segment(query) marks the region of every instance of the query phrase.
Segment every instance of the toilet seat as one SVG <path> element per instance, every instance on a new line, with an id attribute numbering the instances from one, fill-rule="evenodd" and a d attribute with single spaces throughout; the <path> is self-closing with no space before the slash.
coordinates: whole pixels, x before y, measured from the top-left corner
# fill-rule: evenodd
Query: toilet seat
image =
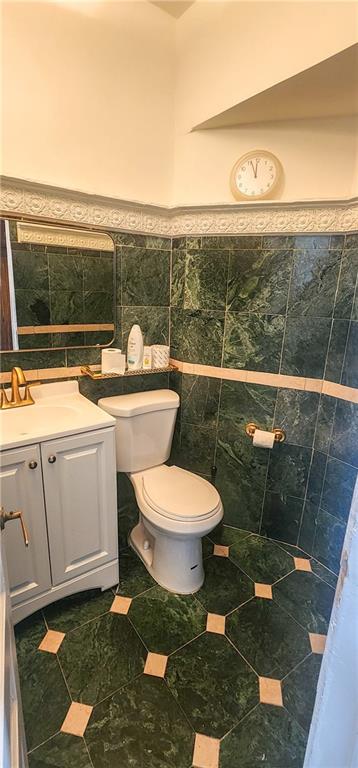
<path id="1" fill-rule="evenodd" d="M 161 465 L 142 472 L 142 486 L 143 496 L 149 507 L 162 516 L 174 520 L 179 520 L 188 522 L 196 520 L 203 520 L 217 513 L 221 506 L 219 494 L 213 485 L 199 476 L 175 466 Z"/>

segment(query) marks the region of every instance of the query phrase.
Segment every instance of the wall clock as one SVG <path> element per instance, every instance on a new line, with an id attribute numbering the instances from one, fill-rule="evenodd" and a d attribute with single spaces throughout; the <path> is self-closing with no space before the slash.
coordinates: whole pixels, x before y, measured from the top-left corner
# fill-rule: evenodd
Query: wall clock
<path id="1" fill-rule="evenodd" d="M 282 167 L 278 159 L 270 152 L 263 150 L 252 150 L 241 157 L 235 164 L 231 172 L 230 183 L 232 193 L 236 199 L 251 199 L 255 200 L 264 198 L 270 196 L 276 187 L 282 175 Z"/>

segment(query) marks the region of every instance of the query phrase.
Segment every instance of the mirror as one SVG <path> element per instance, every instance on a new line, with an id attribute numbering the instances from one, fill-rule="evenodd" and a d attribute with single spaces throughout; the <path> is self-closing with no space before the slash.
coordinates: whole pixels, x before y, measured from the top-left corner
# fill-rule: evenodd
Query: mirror
<path id="1" fill-rule="evenodd" d="M 1 220 L 1 351 L 40 349 L 53 349 L 67 347 L 105 346 L 112 342 L 115 328 L 115 271 L 114 242 L 107 233 L 18 221 Z"/>

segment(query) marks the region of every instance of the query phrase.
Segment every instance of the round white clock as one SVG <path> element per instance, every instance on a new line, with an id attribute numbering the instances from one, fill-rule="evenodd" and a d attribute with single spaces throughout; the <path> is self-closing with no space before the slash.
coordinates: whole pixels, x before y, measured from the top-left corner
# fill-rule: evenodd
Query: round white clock
<path id="1" fill-rule="evenodd" d="M 237 161 L 232 170 L 230 180 L 231 190 L 235 198 L 240 199 L 261 199 L 270 195 L 276 187 L 281 176 L 282 168 L 278 159 L 270 152 L 263 150 L 254 150 L 245 154 Z"/>

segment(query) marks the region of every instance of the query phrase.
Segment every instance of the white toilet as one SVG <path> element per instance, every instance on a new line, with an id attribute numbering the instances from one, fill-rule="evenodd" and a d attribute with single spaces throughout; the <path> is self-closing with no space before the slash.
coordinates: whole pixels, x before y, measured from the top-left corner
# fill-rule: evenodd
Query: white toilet
<path id="1" fill-rule="evenodd" d="M 180 396 L 170 390 L 155 390 L 100 399 L 97 405 L 116 418 L 116 448 L 117 470 L 127 473 L 133 485 L 140 513 L 139 522 L 130 533 L 129 542 L 158 584 L 173 592 L 185 594 L 197 591 L 205 580 L 202 558 L 202 537 L 214 529 L 223 517 L 223 508 L 219 494 L 212 484 L 199 476 L 175 466 L 168 466 L 164 462 L 169 458 Z"/>

